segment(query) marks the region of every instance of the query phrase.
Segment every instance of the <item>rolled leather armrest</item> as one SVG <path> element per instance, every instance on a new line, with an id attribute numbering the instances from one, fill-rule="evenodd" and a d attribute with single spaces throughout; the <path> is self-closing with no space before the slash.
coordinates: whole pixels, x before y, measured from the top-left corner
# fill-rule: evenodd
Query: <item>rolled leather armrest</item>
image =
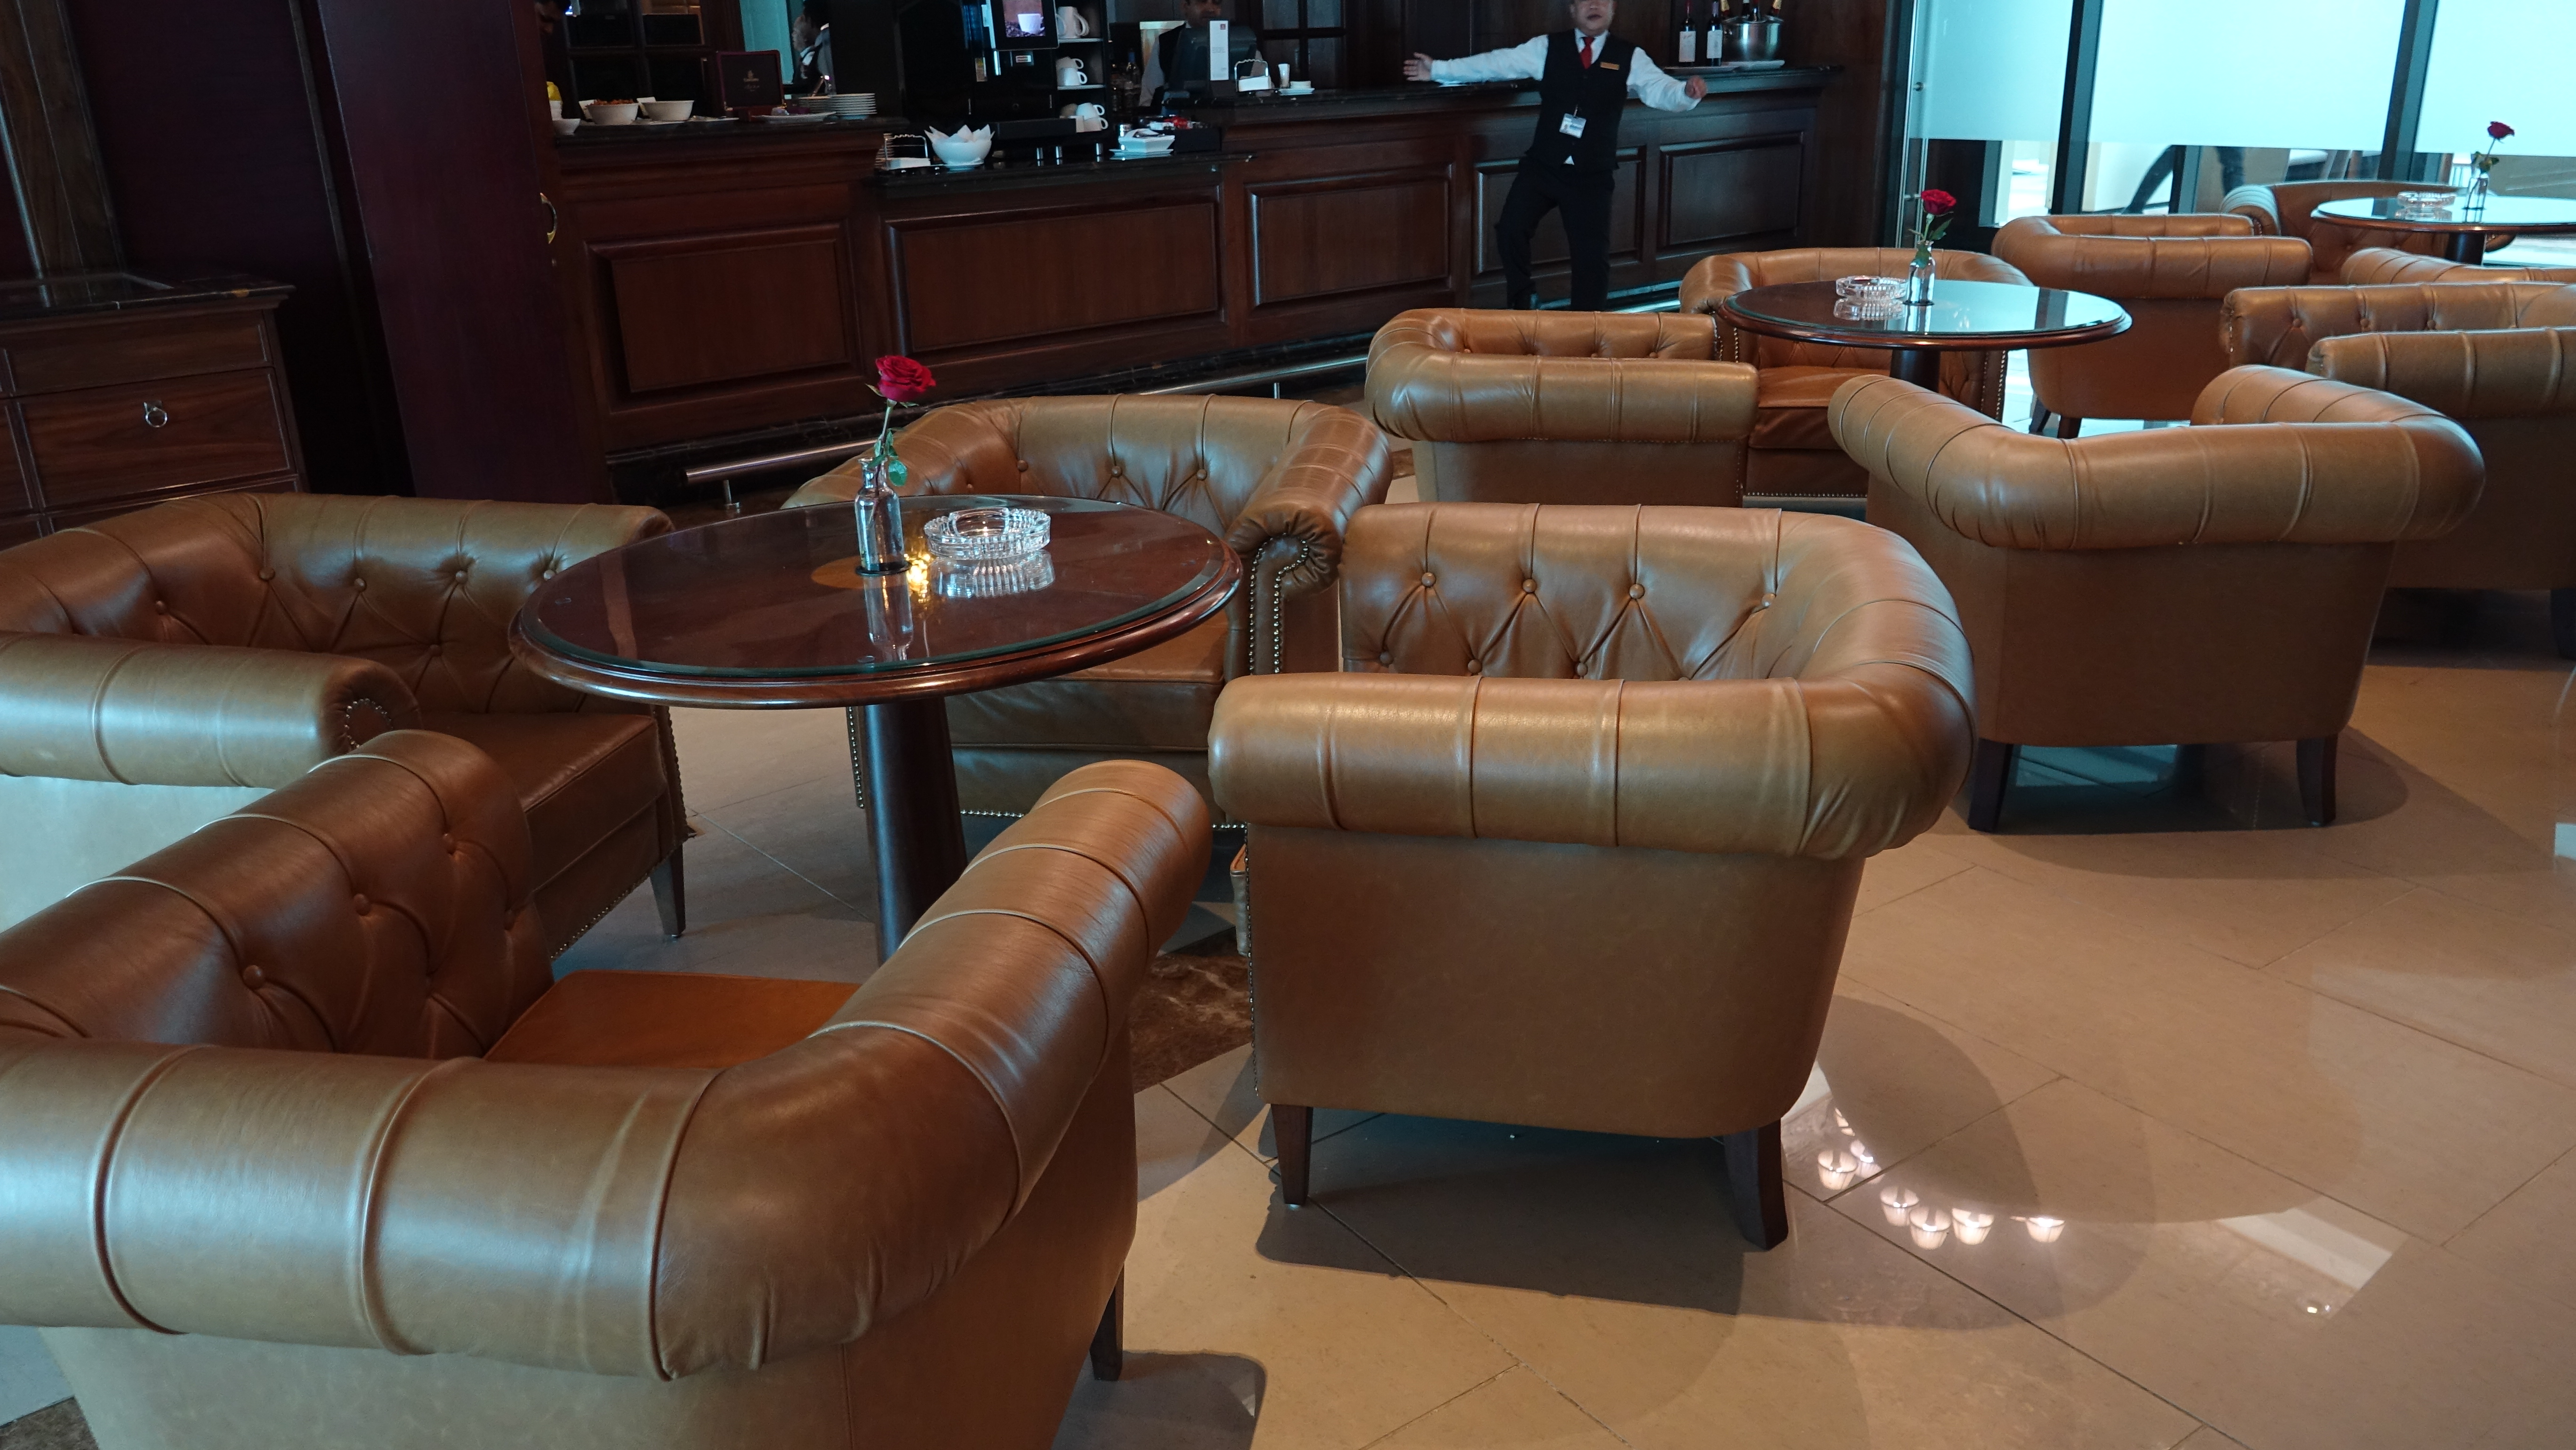
<path id="1" fill-rule="evenodd" d="M 1390 452 L 1383 432 L 1353 412 L 1337 408 L 1322 411 L 1302 432 L 1293 446 L 1268 470 L 1227 531 L 1227 544 L 1266 574 L 1280 601 L 1300 597 L 1329 585 L 1339 565 L 1345 532 L 1353 513 L 1363 505 L 1383 502 L 1391 474 Z M 1275 544 L 1285 543 L 1277 558 L 1269 558 Z"/>
<path id="2" fill-rule="evenodd" d="M 276 787 L 288 784 L 322 761 L 346 753 L 385 732 L 417 726 L 421 712 L 412 692 L 389 667 L 371 660 L 283 650 L 160 644 L 86 635 L 0 634 L 0 701 L 5 701 L 5 728 L 0 728 L 0 774 L 159 785 Z"/>
<path id="3" fill-rule="evenodd" d="M 2231 364 L 2301 368 L 2317 341 L 2348 334 L 2484 330 L 2544 324 L 2576 324 L 2576 289 L 2545 283 L 2498 281 L 2487 283 L 2427 283 L 2243 288 L 2229 294 L 2220 307 L 2221 342 Z"/>
<path id="4" fill-rule="evenodd" d="M 1512 326 L 1526 330 L 1482 339 L 1484 350 L 1470 350 L 1469 324 L 1492 326 L 1486 315 L 1427 310 L 1403 314 L 1378 332 L 1367 371 L 1371 412 L 1386 431 L 1411 440 L 1456 443 L 1543 441 L 1706 443 L 1734 441 L 1749 436 L 1755 417 L 1756 373 L 1747 365 L 1709 361 L 1713 325 L 1696 317 L 1634 318 L 1606 314 L 1571 320 L 1549 313 Z M 1615 324 L 1616 334 L 1595 335 Z"/>
<path id="5" fill-rule="evenodd" d="M 1756 285 L 1751 269 L 1741 255 L 1720 254 L 1708 257 L 1693 265 L 1684 278 L 1679 291 L 1680 310 L 1685 314 L 1716 316 L 1719 301 Z"/>
<path id="6" fill-rule="evenodd" d="M 543 1367 L 667 1379 L 715 1367 L 753 1368 L 855 1338 L 934 1293 L 1023 1203 L 1108 1054 L 1153 947 L 1177 924 L 1205 867 L 1208 821 L 1193 789 L 1160 768 L 1124 762 L 1074 772 L 987 850 L 832 1022 L 796 1046 L 726 1071 L 595 1068 L 0 1037 L 0 1163 L 8 1164 L 9 1213 L 0 1219 L 0 1323 L 149 1329 L 408 1353 L 458 1353 Z"/>
<path id="7" fill-rule="evenodd" d="M 1993 252 L 2043 286 L 2071 287 L 2123 299 L 2218 299 L 2236 288 L 2291 285 L 2309 279 L 2312 257 L 2308 243 L 2293 237 L 2255 235 L 2245 217 L 2212 215 L 2172 217 L 2026 217 L 2013 219 L 1997 232 Z"/>
<path id="8" fill-rule="evenodd" d="M 2307 361 L 2308 371 L 2318 376 L 2399 395 L 2458 420 L 2576 414 L 2576 327 L 2528 327 L 2502 330 L 2354 334 L 2317 341 Z"/>
<path id="9" fill-rule="evenodd" d="M 1852 458 L 1962 536 L 1997 548 L 2104 549 L 2195 543 L 2378 543 L 2440 536 L 2464 520 L 2483 488 L 2484 461 L 2464 431 L 2437 412 L 2388 394 L 2275 368 L 2238 366 L 2204 388 L 2190 428 L 2148 430 L 2067 441 L 2042 438 L 2011 429 L 1946 398 L 1892 378 L 1859 378 L 1838 388 L 1828 411 L 1835 438 Z"/>
<path id="10" fill-rule="evenodd" d="M 2258 235 L 2281 235 L 2285 233 L 2271 187 L 2258 184 L 2238 187 L 2229 191 L 2221 200 L 2220 212 L 2246 217 Z"/>
<path id="11" fill-rule="evenodd" d="M 2535 282 L 2576 283 L 2576 267 L 2510 266 L 2457 263 L 2442 257 L 2379 247 L 2355 249 L 2345 260 L 2340 270 L 2340 281 L 2347 286 L 2405 284 L 2531 281 Z"/>
<path id="12" fill-rule="evenodd" d="M 1284 676 L 1233 681 L 1219 698 L 1210 735 L 1210 773 L 1218 803 L 1235 818 L 1260 826 L 1844 859 L 1869 855 L 1909 840 L 1935 818 L 1964 773 L 1970 729 L 1966 705 L 1953 686 L 1920 665 L 1888 660 L 1854 663 L 1821 678 L 1641 682 L 1361 674 Z"/>

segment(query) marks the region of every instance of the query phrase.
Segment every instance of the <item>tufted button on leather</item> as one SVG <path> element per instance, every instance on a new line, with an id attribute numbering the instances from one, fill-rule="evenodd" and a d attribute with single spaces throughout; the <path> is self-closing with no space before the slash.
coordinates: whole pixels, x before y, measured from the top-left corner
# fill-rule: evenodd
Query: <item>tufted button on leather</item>
<path id="1" fill-rule="evenodd" d="M 154 609 L 156 613 L 166 615 L 168 612 L 166 601 L 156 600 L 154 603 Z"/>
<path id="2" fill-rule="evenodd" d="M 353 909 L 356 914 L 365 915 L 371 910 L 371 904 L 369 898 L 361 892 L 353 897 Z"/>
<path id="3" fill-rule="evenodd" d="M 1420 583 L 1424 586 L 1428 587 L 1435 585 L 1435 575 L 1427 571 L 1420 575 Z"/>
<path id="4" fill-rule="evenodd" d="M 443 834 L 441 840 L 443 849 L 452 854 L 457 850 L 453 834 Z"/>
<path id="5" fill-rule="evenodd" d="M 1109 472 L 1113 477 L 1123 477 L 1123 464 L 1114 462 L 1110 465 Z"/>
<path id="6" fill-rule="evenodd" d="M 264 970 L 256 964 L 247 964 L 240 970 L 240 980 L 246 988 L 256 991 L 262 988 L 267 980 Z"/>
<path id="7" fill-rule="evenodd" d="M 1632 584 L 1627 592 L 1631 599 L 1642 599 L 1646 592 L 1641 584 Z"/>
<path id="8" fill-rule="evenodd" d="M 519 913 L 514 910 L 504 915 L 501 923 L 505 931 L 514 929 L 519 918 Z"/>
<path id="9" fill-rule="evenodd" d="M 1535 594 L 1537 586 L 1535 579 L 1525 579 L 1521 587 L 1525 594 Z"/>
<path id="10" fill-rule="evenodd" d="M 426 651 L 431 658 L 437 658 L 443 656 L 443 644 L 431 644 Z"/>
<path id="11" fill-rule="evenodd" d="M 1467 663 L 1467 672 L 1471 674 L 1480 674 L 1482 666 L 1479 660 L 1470 659 Z"/>
<path id="12" fill-rule="evenodd" d="M 352 580 L 352 588 L 357 591 L 364 591 L 367 587 L 367 583 L 363 577 Z"/>
<path id="13" fill-rule="evenodd" d="M 264 582 L 275 580 L 275 570 L 271 567 L 262 567 L 258 572 L 258 578 Z"/>
<path id="14" fill-rule="evenodd" d="M 1030 467 L 1029 461 L 1023 459 L 1017 460 L 1017 470 L 1021 472 L 1027 472 Z"/>
<path id="15" fill-rule="evenodd" d="M 1387 652 L 1381 652 L 1377 657 L 1379 664 L 1391 664 L 1391 653 Z"/>

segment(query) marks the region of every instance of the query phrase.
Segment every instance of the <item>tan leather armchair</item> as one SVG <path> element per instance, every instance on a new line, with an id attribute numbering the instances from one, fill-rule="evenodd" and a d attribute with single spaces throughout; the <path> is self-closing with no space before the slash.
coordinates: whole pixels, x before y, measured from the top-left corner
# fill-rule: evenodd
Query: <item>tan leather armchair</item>
<path id="1" fill-rule="evenodd" d="M 1221 618 L 1138 655 L 1052 680 L 953 697 L 947 703 L 961 807 L 969 812 L 1018 814 L 1068 770 L 1097 759 L 1144 759 L 1176 771 L 1206 792 L 1205 735 L 1216 695 L 1226 681 L 1247 674 L 1332 667 L 1335 631 L 1332 590 L 1345 527 L 1354 509 L 1383 500 L 1390 476 L 1388 448 L 1380 430 L 1349 410 L 1312 403 L 1214 397 L 1121 396 L 1014 399 L 940 408 L 905 430 L 897 445 L 913 492 L 1053 495 L 1107 499 L 1163 510 L 1208 527 L 1245 558 L 1247 581 Z M 788 502 L 791 507 L 844 502 L 858 487 L 857 460 L 807 483 Z"/>
<path id="2" fill-rule="evenodd" d="M 0 1322 L 38 1325 L 105 1448 L 629 1450 L 864 1444 L 898 1450 L 1045 1450 L 1088 1350 L 1098 1374 L 1118 1371 L 1116 1286 L 1133 1232 L 1136 1181 L 1125 1011 L 1156 942 L 1175 927 L 1205 864 L 1205 808 L 1169 773 L 1123 764 L 1078 772 L 986 851 L 865 986 L 657 973 L 577 972 L 549 990 L 527 826 L 492 762 L 450 736 L 399 731 L 0 935 Z"/>
<path id="3" fill-rule="evenodd" d="M 2130 330 L 2100 342 L 2030 350 L 2029 369 L 2038 407 L 2057 420 L 2057 436 L 2074 438 L 2086 417 L 2169 421 L 2189 418 L 2201 390 L 2228 365 L 2217 340 L 2218 312 L 2225 295 L 2238 287 L 2286 285 L 2306 279 L 2310 268 L 2308 244 L 2296 238 L 2258 235 L 2244 216 L 2186 214 L 2174 216 L 2039 216 L 2015 218 L 1997 232 L 1994 249 L 2038 285 L 2092 293 L 2118 301 L 2133 317 Z M 2032 432 L 2042 431 L 2046 418 L 2034 418 Z"/>
<path id="4" fill-rule="evenodd" d="M 587 556 L 669 529 L 654 509 L 234 493 L 171 503 L 48 536 L 0 553 L 0 810 L 13 819 L 49 821 L 46 833 L 0 833 L 0 925 L 17 918 L 391 729 L 423 726 L 473 741 L 515 781 L 537 842 L 535 901 L 553 951 L 561 952 L 650 874 L 669 933 L 684 926 L 680 849 L 687 834 L 668 715 L 578 694 L 540 679 L 513 660 L 506 628 L 529 594 L 556 571 Z"/>
<path id="5" fill-rule="evenodd" d="M 2458 263 L 2442 257 L 2380 247 L 2366 247 L 2353 251 L 2343 262 L 2339 281 L 2346 286 L 2451 283 L 2497 283 L 2515 281 L 2545 281 L 2565 284 L 2576 283 L 2576 267 L 2516 266 Z"/>
<path id="6" fill-rule="evenodd" d="M 1247 890 L 1259 1093 L 1271 1104 L 1287 1203 L 1307 1198 L 1312 1108 L 1335 1107 L 1659 1136 L 1723 1136 L 1739 1225 L 1765 1249 L 1786 1235 L 1777 1125 L 1809 1079 L 1865 857 L 1906 842 L 1934 822 L 1965 772 L 1971 729 L 1966 645 L 1941 584 L 1901 540 L 1853 520 L 1765 510 L 1437 505 L 1370 508 L 1354 520 L 1344 571 L 1344 673 L 1237 680 L 1218 702 L 1212 774 L 1222 804 L 1249 825 Z"/>
<path id="7" fill-rule="evenodd" d="M 2457 529 L 2441 537 L 2400 543 L 2387 581 L 2393 587 L 2551 590 L 2555 643 L 2561 654 L 2576 659 L 2576 484 L 2571 484 L 2571 459 L 2576 457 L 2576 286 L 2531 282 L 2449 282 L 2416 285 L 2248 289 L 2229 298 L 2222 326 L 2232 361 L 2286 367 L 2401 396 L 2451 417 L 2465 429 L 2484 457 L 2486 485 L 2477 507 Z"/>
<path id="8" fill-rule="evenodd" d="M 1832 407 L 1836 438 L 1871 471 L 1870 519 L 1911 541 L 1954 596 L 1975 659 L 1977 753 L 1967 821 L 1978 831 L 1995 830 L 2020 747 L 2296 740 L 2303 805 L 2315 825 L 2333 820 L 2337 735 L 2349 721 L 2393 547 L 2454 529 L 2476 503 L 2483 472 L 2475 446 L 2455 423 L 2403 398 L 2272 367 L 2230 369 L 2202 391 L 2190 428 L 2138 431 L 2073 442 L 2033 437 L 1894 379 L 1847 384 Z"/>
<path id="9" fill-rule="evenodd" d="M 1755 370 L 1739 363 L 1713 361 L 1714 331 L 1706 319 L 1673 315 L 1428 309 L 1404 312 L 1378 331 L 1371 346 L 1366 380 L 1371 411 L 1388 433 L 1413 441 L 1414 472 L 1425 500 L 1463 502 L 1740 505 L 1745 479 L 1745 440 L 1755 425 Z"/>
<path id="10" fill-rule="evenodd" d="M 1867 477 L 1834 445 L 1824 412 L 1835 389 L 1855 375 L 1888 373 L 1893 357 L 1887 350 L 1836 347 L 1753 334 L 1728 324 L 1716 311 L 1719 300 L 1752 287 L 1830 280 L 1854 274 L 1904 276 L 1913 252 L 1898 248 L 1799 249 L 1717 255 L 1696 262 L 1680 285 L 1682 313 L 1713 318 L 1718 334 L 1716 356 L 1759 368 L 1757 421 L 1751 436 L 1747 492 L 1764 496 L 1857 497 L 1866 491 Z M 1998 418 L 2004 405 L 2006 352 L 1952 351 L 1941 356 L 1941 392 Z M 1981 253 L 1935 249 L 1936 278 L 2023 284 L 2027 280 L 2012 265 Z"/>
<path id="11" fill-rule="evenodd" d="M 2364 180 L 2325 181 L 2242 185 L 2228 192 L 2220 204 L 2222 212 L 2246 218 L 2260 235 L 2293 237 L 2307 243 L 2311 252 L 2310 282 L 2332 284 L 2339 279 L 2349 255 L 2362 248 L 2392 249 L 2430 256 L 2439 252 L 2440 238 L 2430 234 L 2407 234 L 2357 228 L 2313 215 L 2316 207 L 2331 201 L 2394 196 L 2402 192 L 2454 192 L 2456 188 L 2431 183 Z M 2291 279 L 2269 285 L 2292 285 Z"/>

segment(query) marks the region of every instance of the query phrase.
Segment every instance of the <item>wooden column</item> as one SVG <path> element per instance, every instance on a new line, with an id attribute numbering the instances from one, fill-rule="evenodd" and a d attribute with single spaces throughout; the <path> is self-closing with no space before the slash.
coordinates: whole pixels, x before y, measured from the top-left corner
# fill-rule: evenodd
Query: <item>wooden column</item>
<path id="1" fill-rule="evenodd" d="M 38 275 L 120 270 L 123 260 L 108 189 L 64 0 L 0 0 L 0 129 L 29 257 Z"/>

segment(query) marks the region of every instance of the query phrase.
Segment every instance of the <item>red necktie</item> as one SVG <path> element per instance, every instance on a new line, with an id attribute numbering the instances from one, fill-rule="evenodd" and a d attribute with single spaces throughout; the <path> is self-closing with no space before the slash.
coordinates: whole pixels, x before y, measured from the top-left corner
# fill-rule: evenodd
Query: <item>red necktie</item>
<path id="1" fill-rule="evenodd" d="M 1581 63 L 1584 68 L 1590 68 L 1593 64 L 1593 49 L 1595 42 L 1595 37 L 1586 36 L 1582 40 Z"/>

